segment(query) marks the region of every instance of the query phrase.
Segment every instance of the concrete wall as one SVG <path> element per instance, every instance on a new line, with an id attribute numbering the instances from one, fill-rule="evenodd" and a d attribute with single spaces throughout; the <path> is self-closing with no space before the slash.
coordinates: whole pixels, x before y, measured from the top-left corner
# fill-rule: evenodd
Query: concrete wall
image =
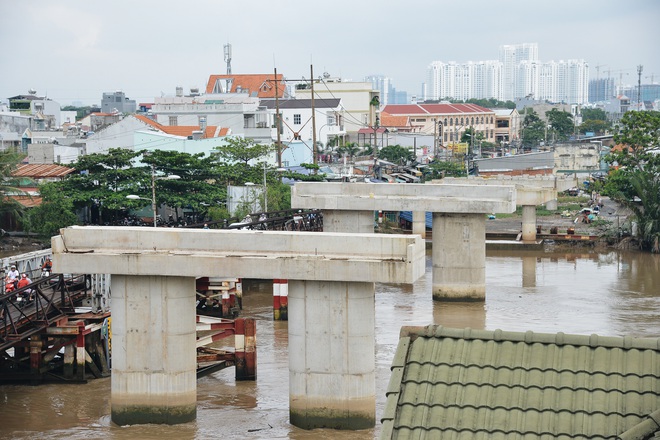
<path id="1" fill-rule="evenodd" d="M 530 170 L 547 169 L 552 170 L 554 165 L 554 154 L 551 150 L 547 152 L 533 153 L 509 156 L 485 159 L 478 159 L 474 161 L 475 165 L 479 167 L 479 172 L 497 171 L 501 172 L 515 170 Z"/>

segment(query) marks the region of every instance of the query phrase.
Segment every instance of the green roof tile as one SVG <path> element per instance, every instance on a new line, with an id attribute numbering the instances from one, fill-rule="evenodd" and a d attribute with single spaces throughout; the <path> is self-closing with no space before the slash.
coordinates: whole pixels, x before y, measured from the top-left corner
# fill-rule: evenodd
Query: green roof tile
<path id="1" fill-rule="evenodd" d="M 405 439 L 410 438 L 475 439 L 610 439 L 627 432 L 625 439 L 636 438 L 638 430 L 648 436 L 660 428 L 651 415 L 660 408 L 660 339 L 644 339 L 573 335 L 474 330 L 429 326 L 420 328 L 404 327 L 401 331 L 401 340 L 394 361 L 393 373 L 387 391 L 387 404 L 380 438 Z"/>

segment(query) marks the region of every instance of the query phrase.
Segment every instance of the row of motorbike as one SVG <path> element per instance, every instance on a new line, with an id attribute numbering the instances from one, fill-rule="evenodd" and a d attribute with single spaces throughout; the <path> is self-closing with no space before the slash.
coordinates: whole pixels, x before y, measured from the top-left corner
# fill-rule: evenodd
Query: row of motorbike
<path id="1" fill-rule="evenodd" d="M 21 309 L 29 305 L 34 301 L 32 289 L 26 289 L 21 291 L 10 297 L 9 298 Z M 18 285 L 19 279 L 18 278 L 11 280 L 5 280 L 5 293 L 10 293 L 15 291 L 19 289 Z M 41 277 L 44 278 L 49 277 L 51 274 L 50 270 L 42 269 L 42 273 Z"/>

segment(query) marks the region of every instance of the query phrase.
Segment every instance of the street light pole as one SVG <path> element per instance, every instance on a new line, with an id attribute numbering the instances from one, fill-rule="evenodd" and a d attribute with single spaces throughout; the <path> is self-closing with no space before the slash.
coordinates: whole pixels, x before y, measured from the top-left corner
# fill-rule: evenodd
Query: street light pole
<path id="1" fill-rule="evenodd" d="M 132 200 L 150 200 L 153 212 L 153 217 L 154 227 L 157 227 L 157 216 L 156 207 L 157 209 L 155 186 L 155 181 L 157 180 L 155 175 L 155 167 L 156 166 L 152 165 L 152 177 L 151 181 L 152 189 L 152 196 L 150 199 L 141 197 L 137 195 L 127 195 L 126 198 Z M 177 180 L 181 177 L 177 175 L 166 175 L 168 176 L 160 177 L 158 180 L 162 179 L 171 180 Z"/>
<path id="2" fill-rule="evenodd" d="M 154 222 L 153 227 L 157 227 L 156 199 L 155 184 L 155 166 L 156 165 L 152 164 L 152 183 L 151 181 L 152 187 L 152 202 L 153 218 Z"/>
<path id="3" fill-rule="evenodd" d="M 267 197 L 267 190 L 266 171 L 266 162 L 264 162 L 263 184 L 264 190 L 264 212 L 268 212 Z"/>

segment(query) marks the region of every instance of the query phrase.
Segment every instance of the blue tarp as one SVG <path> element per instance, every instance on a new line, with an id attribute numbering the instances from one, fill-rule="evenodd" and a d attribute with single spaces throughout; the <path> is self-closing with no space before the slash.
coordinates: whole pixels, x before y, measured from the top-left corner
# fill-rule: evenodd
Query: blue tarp
<path id="1" fill-rule="evenodd" d="M 401 218 L 412 223 L 412 212 L 410 211 L 401 211 L 399 215 L 400 217 Z M 432 229 L 432 213 L 430 212 L 426 212 L 425 214 L 425 218 L 426 228 L 428 229 Z"/>

